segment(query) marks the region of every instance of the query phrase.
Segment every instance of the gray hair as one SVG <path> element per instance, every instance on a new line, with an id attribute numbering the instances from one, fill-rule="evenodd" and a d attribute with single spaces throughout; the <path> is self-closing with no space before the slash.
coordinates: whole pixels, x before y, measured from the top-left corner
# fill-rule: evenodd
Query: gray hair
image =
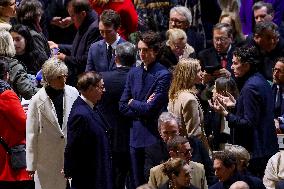
<path id="1" fill-rule="evenodd" d="M 162 112 L 159 117 L 158 120 L 158 128 L 159 132 L 161 129 L 161 125 L 164 123 L 174 121 L 178 124 L 179 127 L 180 125 L 180 120 L 177 116 L 170 112 Z"/>
<path id="2" fill-rule="evenodd" d="M 59 76 L 66 75 L 68 74 L 68 69 L 64 62 L 54 57 L 52 57 L 45 61 L 45 62 L 42 67 L 42 83 L 45 87 L 49 85 L 50 80 L 54 79 Z"/>
<path id="3" fill-rule="evenodd" d="M 3 56 L 14 57 L 16 53 L 14 45 L 12 36 L 11 35 L 7 30 L 1 29 L 0 30 L 0 56 Z"/>
<path id="4" fill-rule="evenodd" d="M 192 16 L 191 12 L 187 7 L 183 6 L 176 6 L 172 8 L 171 7 L 170 14 L 171 14 L 175 12 L 176 12 L 181 15 L 185 17 L 186 18 L 189 25 L 191 25 L 192 21 Z"/>
<path id="5" fill-rule="evenodd" d="M 168 39 L 166 43 L 168 46 L 170 42 L 177 42 L 179 40 L 183 40 L 184 43 L 187 43 L 187 37 L 186 33 L 182 30 L 181 29 L 173 28 L 174 29 L 169 29 L 166 33 L 167 39 Z"/>
<path id="6" fill-rule="evenodd" d="M 264 30 L 267 30 L 273 32 L 278 38 L 280 35 L 278 30 L 278 26 L 274 23 L 271 21 L 263 21 L 265 22 L 260 22 L 256 23 L 256 24 L 254 28 L 254 35 L 256 34 L 261 36 Z"/>
<path id="7" fill-rule="evenodd" d="M 229 151 L 235 155 L 237 160 L 238 165 L 240 162 L 241 164 L 241 161 L 245 163 L 243 164 L 247 167 L 250 159 L 250 155 L 249 153 L 244 147 L 237 145 L 226 144 L 225 147 L 225 151 Z"/>
<path id="8" fill-rule="evenodd" d="M 221 30 L 224 29 L 224 30 L 227 34 L 228 37 L 233 37 L 233 29 L 229 24 L 225 23 L 217 23 L 215 26 L 214 24 L 213 31 L 217 30 Z"/>
<path id="9" fill-rule="evenodd" d="M 270 14 L 274 14 L 274 10 L 272 5 L 271 3 L 267 3 L 262 1 L 258 1 L 260 2 L 257 2 L 253 5 L 252 10 L 255 11 L 261 9 L 262 7 L 266 7 L 267 11 L 267 14 L 272 15 Z"/>
<path id="10" fill-rule="evenodd" d="M 115 50 L 116 57 L 119 61 L 119 62 L 122 66 L 126 66 L 131 67 L 136 61 L 136 50 L 135 45 L 129 42 L 123 42 L 125 43 L 118 44 Z"/>

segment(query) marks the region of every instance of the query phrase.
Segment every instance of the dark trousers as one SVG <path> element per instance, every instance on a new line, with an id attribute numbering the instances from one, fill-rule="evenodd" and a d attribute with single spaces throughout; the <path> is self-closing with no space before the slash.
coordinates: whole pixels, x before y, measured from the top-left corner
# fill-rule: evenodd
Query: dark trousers
<path id="1" fill-rule="evenodd" d="M 0 181 L 0 189 L 33 189 L 35 188 L 34 181 L 32 180 L 28 181 Z"/>
<path id="2" fill-rule="evenodd" d="M 113 180 L 114 178 L 113 184 L 113 188 L 116 189 L 125 189 L 126 179 L 130 171 L 130 156 L 129 152 L 113 152 L 112 155 L 113 164 L 112 162 L 113 170 Z"/>
<path id="3" fill-rule="evenodd" d="M 254 176 L 258 177 L 262 180 L 263 178 L 265 169 L 268 161 L 270 157 L 264 157 L 262 158 L 254 158 L 249 161 L 249 164 L 248 169 L 250 173 Z"/>
<path id="4" fill-rule="evenodd" d="M 131 168 L 131 179 L 134 186 L 136 188 L 141 185 L 146 183 L 146 181 L 144 175 L 145 154 L 145 149 L 144 147 L 138 148 L 130 147 Z"/>

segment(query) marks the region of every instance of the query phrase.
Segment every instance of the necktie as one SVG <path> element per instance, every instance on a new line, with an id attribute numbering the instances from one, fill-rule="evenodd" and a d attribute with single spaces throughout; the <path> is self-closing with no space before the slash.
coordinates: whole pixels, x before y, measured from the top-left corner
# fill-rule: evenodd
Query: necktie
<path id="1" fill-rule="evenodd" d="M 221 64 L 222 68 L 226 68 L 227 66 L 227 57 L 226 56 L 222 56 L 221 59 Z"/>
<path id="2" fill-rule="evenodd" d="M 282 99 L 282 88 L 280 87 L 277 89 L 276 98 L 274 112 L 275 110 L 275 116 L 278 117 L 281 115 L 281 111 Z"/>
<path id="3" fill-rule="evenodd" d="M 107 57 L 109 64 L 112 58 L 112 50 L 113 50 L 111 46 L 112 45 L 109 45 L 107 51 Z"/>

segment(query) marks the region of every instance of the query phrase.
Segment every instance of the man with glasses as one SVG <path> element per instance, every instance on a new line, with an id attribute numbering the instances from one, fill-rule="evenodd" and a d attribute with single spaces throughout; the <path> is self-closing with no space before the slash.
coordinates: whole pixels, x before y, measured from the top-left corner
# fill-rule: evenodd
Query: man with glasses
<path id="1" fill-rule="evenodd" d="M 200 52 L 198 56 L 200 60 L 202 68 L 206 71 L 205 72 L 204 77 L 205 83 L 209 83 L 220 77 L 230 77 L 232 72 L 230 66 L 231 68 L 232 62 L 232 53 L 234 49 L 234 47 L 232 44 L 233 40 L 232 29 L 228 24 L 224 23 L 219 23 L 214 26 L 213 31 L 213 47 Z M 215 67 L 217 69 L 211 69 L 213 70 L 208 69 L 211 67 Z"/>
<path id="2" fill-rule="evenodd" d="M 167 143 L 167 145 L 168 153 L 171 159 L 178 158 L 180 158 L 184 160 L 189 164 L 191 171 L 191 177 L 190 184 L 196 187 L 201 189 L 205 189 L 208 188 L 207 183 L 207 179 L 206 181 L 204 166 L 200 163 L 198 163 L 191 161 L 193 149 L 191 147 L 188 140 L 185 138 L 181 136 L 176 136 L 174 137 L 169 139 Z M 150 169 L 150 174 L 148 184 L 154 188 L 159 188 L 159 187 L 167 182 L 169 178 L 165 175 L 162 172 L 163 167 L 164 163 L 161 164 L 156 166 Z"/>
<path id="3" fill-rule="evenodd" d="M 232 62 L 233 52 L 235 48 L 233 44 L 233 32 L 231 26 L 225 23 L 217 23 L 213 28 L 213 47 L 204 50 L 199 53 L 198 57 L 200 61 L 202 69 L 204 70 L 203 81 L 205 85 L 205 90 L 202 91 L 202 100 L 204 112 L 205 130 L 206 134 L 210 136 L 210 140 L 213 150 L 221 150 L 217 148 L 221 142 L 221 128 L 222 118 L 213 111 L 211 111 L 206 100 L 210 99 L 210 94 L 213 87 L 217 78 L 222 77 L 230 77 L 234 75 L 231 69 Z"/>
<path id="4" fill-rule="evenodd" d="M 283 97 L 284 75 L 284 58 L 282 57 L 277 60 L 275 65 L 273 69 L 273 82 L 272 91 L 274 103 L 274 121 L 277 133 L 284 133 L 284 102 Z"/>
<path id="5" fill-rule="evenodd" d="M 148 181 L 150 173 L 150 169 L 158 165 L 162 162 L 166 161 L 170 158 L 169 153 L 167 147 L 167 142 L 172 139 L 179 135 L 180 124 L 180 120 L 176 116 L 170 112 L 164 112 L 159 116 L 158 123 L 158 128 L 160 135 L 161 139 L 156 143 L 150 146 L 145 148 L 145 177 Z M 204 165 L 206 177 L 208 185 L 214 184 L 216 180 L 213 169 L 213 164 L 210 158 L 207 150 L 204 146 L 200 139 L 199 139 L 194 136 L 191 136 L 187 138 L 192 150 L 191 151 L 191 160 L 195 162 L 201 163 Z"/>
<path id="6" fill-rule="evenodd" d="M 199 34 L 191 27 L 192 19 L 191 11 L 186 7 L 182 6 L 175 6 L 177 7 L 173 7 L 170 11 L 169 28 L 170 29 L 177 28 L 185 31 L 187 35 L 187 43 L 194 48 L 195 52 L 197 53 L 204 49 L 204 42 L 205 38 Z"/>
<path id="7" fill-rule="evenodd" d="M 110 9 L 106 9 L 108 10 L 104 10 L 100 17 L 99 26 L 100 33 L 103 38 L 103 39 L 99 41 L 92 44 L 89 50 L 88 54 L 88 58 L 87 62 L 86 71 L 95 71 L 100 72 L 111 71 L 115 69 L 116 67 L 115 60 L 115 56 L 114 52 L 118 44 L 125 42 L 125 40 L 118 35 L 117 31 L 121 24 L 121 19 L 119 15 L 114 11 Z"/>

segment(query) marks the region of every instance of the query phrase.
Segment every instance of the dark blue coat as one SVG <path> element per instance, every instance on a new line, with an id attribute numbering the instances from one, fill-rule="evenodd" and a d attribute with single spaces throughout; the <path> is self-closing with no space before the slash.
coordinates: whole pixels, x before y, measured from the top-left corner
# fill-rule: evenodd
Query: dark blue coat
<path id="1" fill-rule="evenodd" d="M 237 181 L 243 181 L 247 183 L 249 185 L 250 189 L 265 189 L 265 187 L 260 179 L 256 177 L 246 175 L 242 175 L 238 173 L 235 173 L 234 175 L 230 177 L 227 181 L 223 182 L 220 181 L 208 188 L 211 189 L 229 189 L 232 184 Z"/>
<path id="2" fill-rule="evenodd" d="M 278 145 L 275 127 L 274 128 L 273 111 L 273 106 L 272 93 L 270 85 L 260 73 L 256 73 L 248 76 L 240 92 L 240 96 L 237 100 L 236 107 L 236 114 L 229 113 L 226 118 L 229 122 L 229 126 L 231 129 L 232 139 L 235 144 L 240 145 L 244 147 L 250 152 L 252 156 L 251 158 L 260 158 L 269 157 L 275 154 L 278 150 Z"/>
<path id="3" fill-rule="evenodd" d="M 121 97 L 120 102 L 120 110 L 123 114 L 132 118 L 132 126 L 130 130 L 130 146 L 135 148 L 148 146 L 158 142 L 159 136 L 157 122 L 158 117 L 163 110 L 165 110 L 168 102 L 168 92 L 170 84 L 171 78 L 171 73 L 163 66 L 159 62 L 155 62 L 148 66 L 147 72 L 143 67 L 143 63 L 141 66 L 132 68 L 129 72 L 124 91 Z M 147 99 L 155 92 L 155 97 L 151 102 L 147 103 Z M 133 99 L 133 101 L 128 106 L 129 99 Z"/>
<path id="4" fill-rule="evenodd" d="M 109 142 L 108 131 L 109 130 L 107 125 L 98 109 L 94 110 L 79 96 L 75 101 L 73 105 L 68 119 L 67 128 L 67 143 L 65 151 L 64 166 L 64 172 L 67 177 L 72 177 L 71 189 L 84 189 L 97 188 L 112 189 L 112 179 L 111 156 L 111 151 Z"/>
<path id="5" fill-rule="evenodd" d="M 131 123 L 131 119 L 123 115 L 119 112 L 119 101 L 121 96 L 123 92 L 127 77 L 128 71 L 129 73 L 130 68 L 126 67 L 119 67 L 111 71 L 101 72 L 102 77 L 104 82 L 105 91 L 99 104 L 102 108 L 101 107 L 102 112 L 110 125 L 112 130 L 112 143 L 113 151 L 118 152 L 129 152 L 129 135 Z"/>
<path id="6" fill-rule="evenodd" d="M 101 72 L 110 71 L 112 70 L 116 67 L 114 57 L 113 55 L 110 63 L 108 62 L 107 57 L 107 45 L 104 39 L 102 40 L 101 40 L 92 44 L 89 50 L 88 55 L 86 70 L 87 71 L 94 71 Z M 124 39 L 120 37 L 118 44 L 125 42 L 125 40 Z"/>
<path id="7" fill-rule="evenodd" d="M 79 28 L 73 41 L 72 45 L 65 45 L 61 44 L 59 45 L 60 51 L 67 55 L 65 58 L 64 62 L 65 62 L 68 68 L 69 72 L 69 76 L 67 82 L 72 85 L 74 86 L 76 83 L 76 79 L 78 75 L 84 72 L 86 67 L 89 48 L 91 44 L 100 39 L 100 34 L 98 28 L 98 16 L 95 11 L 90 11 L 92 12 L 88 12 L 86 17 L 82 24 Z"/>
<path id="8" fill-rule="evenodd" d="M 284 131 L 284 98 L 283 93 L 284 91 L 282 91 L 281 98 L 281 108 L 279 108 L 279 111 L 275 106 L 275 102 L 277 94 L 277 86 L 275 83 L 272 87 L 273 104 L 274 106 L 273 105 L 274 113 L 274 118 L 280 118 L 281 120 L 279 125 L 281 130 Z M 282 86 L 282 90 L 284 89 L 282 85 L 281 88 Z"/>

